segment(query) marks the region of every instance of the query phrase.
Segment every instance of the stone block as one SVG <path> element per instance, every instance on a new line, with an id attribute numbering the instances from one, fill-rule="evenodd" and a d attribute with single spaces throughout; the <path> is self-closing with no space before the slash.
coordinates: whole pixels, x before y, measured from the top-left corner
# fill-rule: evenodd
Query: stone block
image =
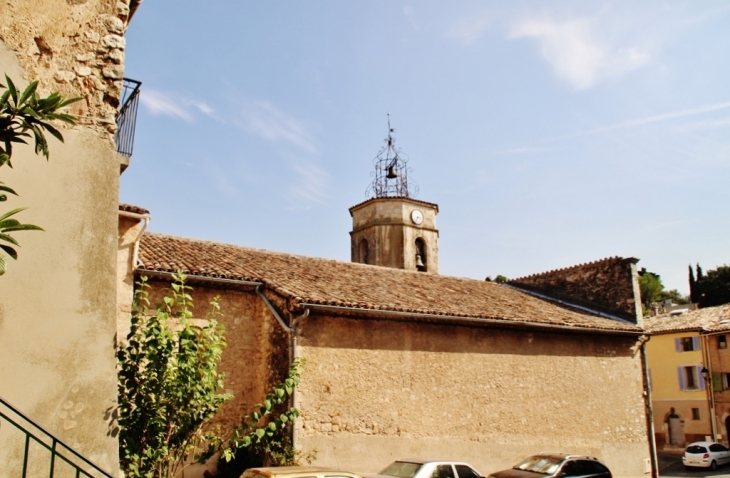
<path id="1" fill-rule="evenodd" d="M 102 69 L 102 75 L 106 78 L 116 79 L 120 79 L 124 77 L 124 69 L 123 65 L 110 65 Z"/>
<path id="2" fill-rule="evenodd" d="M 101 40 L 101 46 L 108 49 L 118 49 L 122 50 L 126 47 L 126 42 L 125 38 L 119 35 L 113 34 L 104 36 Z"/>

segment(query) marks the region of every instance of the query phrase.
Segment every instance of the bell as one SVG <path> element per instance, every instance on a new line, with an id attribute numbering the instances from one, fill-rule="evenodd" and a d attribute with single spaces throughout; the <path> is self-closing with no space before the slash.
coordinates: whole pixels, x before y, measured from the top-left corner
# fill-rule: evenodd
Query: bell
<path id="1" fill-rule="evenodd" d="M 398 177 L 395 169 L 395 165 L 392 165 L 388 167 L 388 171 L 386 177 L 389 179 L 394 179 Z"/>
<path id="2" fill-rule="evenodd" d="M 421 258 L 421 256 L 420 254 L 416 254 L 416 267 L 424 267 L 424 264 Z"/>

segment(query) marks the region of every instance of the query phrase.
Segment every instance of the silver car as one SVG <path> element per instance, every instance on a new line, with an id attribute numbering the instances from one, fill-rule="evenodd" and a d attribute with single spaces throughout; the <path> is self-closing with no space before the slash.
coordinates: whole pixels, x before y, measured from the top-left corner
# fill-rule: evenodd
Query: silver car
<path id="1" fill-rule="evenodd" d="M 683 463 L 686 468 L 702 467 L 716 470 L 718 466 L 730 462 L 730 450 L 720 443 L 703 441 L 692 443 L 686 448 L 682 458 Z"/>
<path id="2" fill-rule="evenodd" d="M 454 461 L 412 459 L 402 459 L 392 463 L 384 469 L 378 474 L 368 478 L 484 478 L 482 474 L 480 473 L 467 463 Z"/>

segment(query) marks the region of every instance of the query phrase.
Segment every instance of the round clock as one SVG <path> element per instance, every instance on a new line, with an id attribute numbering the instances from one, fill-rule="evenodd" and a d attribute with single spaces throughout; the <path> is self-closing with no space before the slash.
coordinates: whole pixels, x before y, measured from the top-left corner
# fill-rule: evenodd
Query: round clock
<path id="1" fill-rule="evenodd" d="M 414 224 L 419 225 L 423 222 L 424 216 L 423 218 L 423 213 L 419 210 L 418 209 L 414 209 L 411 213 L 411 219 Z"/>

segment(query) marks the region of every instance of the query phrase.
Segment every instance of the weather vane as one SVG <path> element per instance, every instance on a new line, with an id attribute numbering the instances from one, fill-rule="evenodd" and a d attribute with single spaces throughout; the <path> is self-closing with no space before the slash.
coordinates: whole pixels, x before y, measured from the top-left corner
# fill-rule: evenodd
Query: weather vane
<path id="1" fill-rule="evenodd" d="M 388 112 L 388 134 L 384 145 L 377 154 L 373 161 L 374 167 L 374 171 L 370 174 L 374 178 L 366 192 L 366 196 L 374 195 L 376 197 L 415 197 L 418 193 L 418 187 L 413 182 L 409 183 L 408 178 L 408 173 L 413 171 L 409 168 L 407 159 L 400 150 L 396 149 L 393 134 L 396 131 L 391 127 L 390 120 L 390 115 Z"/>

